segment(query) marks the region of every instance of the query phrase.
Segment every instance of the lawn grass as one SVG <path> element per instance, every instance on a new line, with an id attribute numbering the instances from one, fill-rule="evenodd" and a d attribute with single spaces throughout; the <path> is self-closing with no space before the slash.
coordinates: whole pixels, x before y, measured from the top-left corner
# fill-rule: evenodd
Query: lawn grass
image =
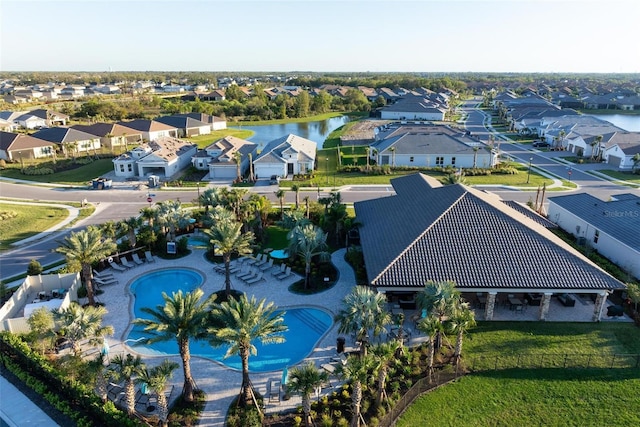
<path id="1" fill-rule="evenodd" d="M 288 247 L 288 242 L 287 238 L 288 230 L 284 228 L 277 226 L 270 226 L 265 229 L 267 236 L 267 241 L 266 245 L 271 248 L 276 249 L 283 249 Z"/>
<path id="2" fill-rule="evenodd" d="M 56 183 L 87 186 L 90 181 L 114 170 L 113 163 L 110 157 L 105 159 L 99 159 L 85 165 L 81 165 L 74 169 L 62 171 L 47 175 L 26 175 L 21 173 L 20 164 L 7 164 L 7 168 L 0 170 L 0 176 L 8 178 L 25 180 L 46 183 Z"/>
<path id="3" fill-rule="evenodd" d="M 629 182 L 634 184 L 640 186 L 640 174 L 636 174 L 629 172 L 624 172 L 612 170 L 599 170 L 599 172 L 617 180 Z"/>
<path id="4" fill-rule="evenodd" d="M 246 139 L 252 136 L 254 133 L 253 131 L 247 130 L 227 128 L 225 129 L 213 131 L 209 134 L 196 136 L 185 139 L 194 143 L 198 145 L 199 148 L 205 148 L 214 142 L 227 136 L 231 136 L 242 139 Z"/>
<path id="5" fill-rule="evenodd" d="M 538 370 L 516 369 L 470 375 L 418 398 L 399 419 L 397 425 L 401 427 L 420 426 L 629 426 L 640 424 L 640 400 L 637 395 L 640 388 L 640 369 L 593 370 L 547 369 Z"/>
<path id="6" fill-rule="evenodd" d="M 2 240 L 0 240 L 0 250 L 7 250 L 11 248 L 11 244 L 35 235 L 52 227 L 67 218 L 68 214 L 67 209 L 48 206 L 26 205 L 20 205 L 4 203 L 0 203 L 0 212 L 14 212 L 18 215 L 0 221 L 0 236 L 2 236 Z"/>

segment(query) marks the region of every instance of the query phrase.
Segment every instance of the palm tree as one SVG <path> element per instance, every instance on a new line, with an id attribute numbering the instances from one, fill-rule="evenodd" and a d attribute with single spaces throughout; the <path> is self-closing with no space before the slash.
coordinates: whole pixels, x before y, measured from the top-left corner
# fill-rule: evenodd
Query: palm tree
<path id="1" fill-rule="evenodd" d="M 258 302 L 253 295 L 249 301 L 244 293 L 238 300 L 232 298 L 227 301 L 215 305 L 212 311 L 211 323 L 208 329 L 209 341 L 212 346 L 230 345 L 224 357 L 239 355 L 242 363 L 242 380 L 241 401 L 243 405 L 249 404 L 253 399 L 253 391 L 249 376 L 249 355 L 257 355 L 257 348 L 251 343 L 258 338 L 263 345 L 282 343 L 285 339 L 282 333 L 288 330 L 284 322 L 284 312 L 278 312 L 276 306 L 272 303 L 266 303 L 264 299 Z"/>
<path id="2" fill-rule="evenodd" d="M 219 221 L 214 224 L 210 230 L 203 231 L 209 237 L 213 252 L 217 249 L 222 254 L 225 267 L 225 295 L 228 300 L 231 294 L 230 266 L 231 256 L 234 253 L 241 255 L 252 253 L 251 245 L 254 239 L 253 232 L 242 233 L 242 224 L 236 221 L 230 220 Z"/>
<path id="3" fill-rule="evenodd" d="M 157 220 L 164 229 L 165 233 L 168 227 L 169 233 L 168 241 L 174 241 L 176 228 L 181 228 L 186 226 L 190 217 L 189 212 L 182 209 L 180 201 L 167 200 L 162 202 L 158 205 L 157 216 Z"/>
<path id="4" fill-rule="evenodd" d="M 200 196 L 200 202 L 205 208 L 205 214 L 208 213 L 210 207 L 216 207 L 220 202 L 221 194 L 220 187 L 211 187 L 203 191 Z"/>
<path id="5" fill-rule="evenodd" d="M 123 233 L 127 234 L 127 238 L 129 243 L 130 248 L 135 248 L 137 243 L 136 238 L 136 230 L 140 227 L 141 223 L 140 219 L 133 216 L 125 220 L 120 221 L 119 226 Z"/>
<path id="6" fill-rule="evenodd" d="M 634 172 L 638 167 L 640 164 L 640 153 L 636 153 L 632 158 L 633 166 L 632 168 Z"/>
<path id="7" fill-rule="evenodd" d="M 107 387 L 108 383 L 108 379 L 107 370 L 105 370 L 105 355 L 101 352 L 99 352 L 96 357 L 87 363 L 88 371 L 94 375 L 95 375 L 95 389 L 97 394 L 104 404 L 108 399 L 108 391 Z"/>
<path id="8" fill-rule="evenodd" d="M 241 206 L 245 197 L 249 190 L 245 188 L 233 188 L 230 190 L 225 192 L 224 195 L 226 196 L 227 206 L 235 213 L 236 217 L 241 218 Z"/>
<path id="9" fill-rule="evenodd" d="M 364 386 L 369 382 L 374 365 L 373 359 L 369 356 L 362 357 L 348 357 L 346 364 L 338 367 L 339 374 L 352 384 L 352 412 L 351 427 L 359 427 L 361 422 L 361 405 L 363 384 Z"/>
<path id="10" fill-rule="evenodd" d="M 140 356 L 139 355 L 135 356 L 128 354 L 124 356 L 117 354 L 111 361 L 109 368 L 117 382 L 124 381 L 125 383 L 125 396 L 127 413 L 132 416 L 135 411 L 135 385 L 134 378 L 145 366 Z"/>
<path id="11" fill-rule="evenodd" d="M 184 376 L 183 394 L 185 401 L 192 402 L 194 398 L 193 393 L 195 386 L 190 367 L 190 352 L 189 345 L 190 339 L 203 339 L 208 337 L 206 323 L 211 306 L 216 298 L 215 294 L 210 295 L 204 301 L 200 301 L 204 294 L 200 288 L 185 294 L 180 291 L 169 296 L 163 292 L 164 305 L 159 305 L 154 309 L 146 307 L 142 308 L 143 312 L 150 315 L 152 319 L 135 319 L 134 324 L 144 326 L 144 331 L 151 334 L 144 342 L 151 343 L 176 340 L 182 361 Z"/>
<path id="12" fill-rule="evenodd" d="M 149 207 L 145 207 L 140 210 L 140 218 L 144 221 L 146 221 L 149 227 L 153 227 L 157 214 L 157 210 L 153 208 Z"/>
<path id="13" fill-rule="evenodd" d="M 289 381 L 287 385 L 287 389 L 295 393 L 301 394 L 302 398 L 302 407 L 304 415 L 305 425 L 308 427 L 314 424 L 311 415 L 311 397 L 315 390 L 328 380 L 328 373 L 323 371 L 319 371 L 312 361 L 302 366 L 293 368 L 289 373 Z"/>
<path id="14" fill-rule="evenodd" d="M 456 344 L 454 352 L 455 363 L 457 367 L 461 357 L 464 334 L 470 329 L 474 327 L 476 324 L 474 311 L 469 308 L 468 303 L 462 303 L 454 310 L 454 314 L 448 319 L 447 324 L 449 330 L 456 335 Z"/>
<path id="15" fill-rule="evenodd" d="M 81 270 L 87 291 L 88 302 L 91 306 L 95 305 L 92 271 L 91 264 L 105 258 L 116 250 L 116 244 L 109 238 L 104 238 L 99 228 L 93 226 L 89 226 L 84 230 L 73 232 L 60 243 L 60 247 L 56 248 L 56 252 L 64 254 L 68 265 L 71 271 L 76 271 Z"/>
<path id="16" fill-rule="evenodd" d="M 459 173 L 455 173 L 449 174 L 444 178 L 444 185 L 462 184 L 466 186 L 467 182 L 465 178 L 464 172 L 460 171 Z"/>
<path id="17" fill-rule="evenodd" d="M 242 181 L 242 174 L 241 170 L 242 156 L 240 152 L 236 151 L 233 155 L 235 163 L 236 163 L 236 170 L 237 178 L 238 182 Z"/>
<path id="18" fill-rule="evenodd" d="M 118 226 L 115 221 L 111 220 L 104 222 L 100 227 L 99 227 L 103 235 L 108 238 L 113 240 L 117 237 L 118 233 Z"/>
<path id="19" fill-rule="evenodd" d="M 278 199 L 279 201 L 280 207 L 281 219 L 283 218 L 284 214 L 283 206 L 286 193 L 285 190 L 281 189 L 280 189 L 275 192 L 274 193 Z"/>
<path id="20" fill-rule="evenodd" d="M 293 185 L 292 185 L 291 189 L 295 194 L 295 208 L 296 210 L 299 209 L 299 200 L 300 186 L 299 186 L 295 184 Z"/>
<path id="21" fill-rule="evenodd" d="M 53 312 L 54 318 L 61 334 L 69 340 L 76 356 L 81 353 L 80 341 L 84 339 L 89 339 L 90 344 L 95 345 L 102 343 L 103 337 L 114 334 L 114 330 L 112 326 L 102 326 L 103 317 L 107 314 L 107 310 L 102 306 L 88 306 L 84 308 L 75 302 L 72 302 L 69 306 L 63 309 Z"/>
<path id="22" fill-rule="evenodd" d="M 308 220 L 310 211 L 309 206 L 310 200 L 309 196 L 305 196 L 303 199 L 303 200 L 305 203 L 305 216 Z"/>
<path id="23" fill-rule="evenodd" d="M 366 148 L 365 146 L 366 160 L 366 171 L 368 172 L 370 169 L 370 152 L 371 150 L 369 146 L 367 146 Z"/>
<path id="24" fill-rule="evenodd" d="M 300 225 L 295 227 L 288 233 L 287 238 L 289 241 L 288 254 L 296 254 L 302 258 L 305 262 L 305 276 L 304 289 L 308 289 L 310 283 L 311 271 L 311 263 L 314 256 L 318 255 L 321 260 L 329 260 L 329 254 L 326 250 L 327 247 L 326 242 L 327 234 L 317 227 L 312 224 Z"/>
<path id="25" fill-rule="evenodd" d="M 147 384 L 150 389 L 156 393 L 159 413 L 158 414 L 163 427 L 168 426 L 168 404 L 165 392 L 166 386 L 174 371 L 179 368 L 179 364 L 166 359 L 159 365 L 150 370 L 145 367 L 139 370 L 138 375 L 139 375 L 135 382 L 139 384 Z"/>
<path id="26" fill-rule="evenodd" d="M 473 160 L 473 169 L 476 169 L 477 167 L 477 157 L 479 149 L 480 148 L 476 146 L 474 147 L 473 148 L 474 155 Z"/>
<path id="27" fill-rule="evenodd" d="M 396 149 L 395 147 L 391 147 L 390 150 L 392 154 L 392 166 L 395 167 L 395 155 Z"/>
<path id="28" fill-rule="evenodd" d="M 417 295 L 417 303 L 420 308 L 426 310 L 426 312 L 437 317 L 440 322 L 444 323 L 445 319 L 452 315 L 462 302 L 461 295 L 457 289 L 455 283 L 451 281 L 445 281 L 441 282 L 427 281 L 424 290 Z M 437 333 L 435 345 L 436 349 L 440 348 L 441 342 L 441 334 Z"/>
<path id="29" fill-rule="evenodd" d="M 424 318 L 417 324 L 417 328 L 427 336 L 428 356 L 428 377 L 429 383 L 433 381 L 433 370 L 436 337 L 443 332 L 444 326 L 441 320 L 436 316 L 431 314 Z"/>
<path id="30" fill-rule="evenodd" d="M 375 292 L 368 287 L 356 286 L 351 293 L 346 296 L 342 302 L 342 308 L 335 317 L 335 320 L 340 323 L 338 332 L 348 334 L 355 333 L 356 337 L 356 341 L 360 341 L 360 355 L 365 357 L 366 353 L 367 339 L 368 331 L 372 329 L 374 337 L 382 334 L 385 330 L 385 326 L 391 323 L 391 314 L 385 309 L 386 299 L 385 295 L 379 292 Z"/>
<path id="31" fill-rule="evenodd" d="M 252 155 L 253 157 L 252 153 L 248 153 L 249 165 L 249 178 L 250 182 L 254 182 L 255 180 L 254 173 Z"/>
<path id="32" fill-rule="evenodd" d="M 371 351 L 372 358 L 374 362 L 374 371 L 377 375 L 377 383 L 378 388 L 376 396 L 376 402 L 377 406 L 381 406 L 384 398 L 386 397 L 386 381 L 389 367 L 392 362 L 396 360 L 396 356 L 401 349 L 403 344 L 396 340 L 385 343 L 381 343 L 373 347 Z"/>
<path id="33" fill-rule="evenodd" d="M 596 155 L 597 152 L 599 156 L 599 151 L 600 143 L 602 142 L 603 136 L 598 134 L 590 144 L 591 148 L 591 158 L 589 158 L 593 161 Z M 596 150 L 596 147 L 598 147 L 598 150 Z"/>

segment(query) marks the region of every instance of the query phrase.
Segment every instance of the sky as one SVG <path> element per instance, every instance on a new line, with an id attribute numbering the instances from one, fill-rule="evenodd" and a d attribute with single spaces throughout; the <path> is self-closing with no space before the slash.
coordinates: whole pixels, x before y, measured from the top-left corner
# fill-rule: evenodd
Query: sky
<path id="1" fill-rule="evenodd" d="M 539 0 L 460 1 L 456 0 L 287 0 L 183 0 L 80 0 L 66 1 L 0 0 L 0 71 L 215 71 L 280 72 L 303 71 L 326 72 L 485 72 L 640 73 L 640 0 L 569 1 Z"/>

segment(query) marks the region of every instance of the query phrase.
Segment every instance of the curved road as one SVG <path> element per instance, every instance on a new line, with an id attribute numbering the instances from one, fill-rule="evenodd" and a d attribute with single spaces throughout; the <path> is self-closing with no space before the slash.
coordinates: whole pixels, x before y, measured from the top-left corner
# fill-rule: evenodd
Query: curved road
<path id="1" fill-rule="evenodd" d="M 0 278 L 8 278 L 25 272 L 29 260 L 35 259 L 45 266 L 63 258 L 52 250 L 59 246 L 58 242 L 71 232 L 92 224 L 100 224 L 110 220 L 119 220 L 137 215 L 142 207 L 148 206 L 147 197 L 147 190 L 120 189 L 116 187 L 109 190 L 78 190 L 58 186 L 54 187 L 11 183 L 0 181 L 0 195 L 5 198 L 44 201 L 54 201 L 63 202 L 87 200 L 96 206 L 96 212 L 91 217 L 78 222 L 74 227 L 55 232 L 43 239 L 2 254 L 0 265 Z M 553 159 L 561 153 L 537 151 L 516 143 L 505 141 L 503 137 L 500 147 L 502 152 L 525 164 L 530 160 L 534 168 L 542 169 L 564 179 L 568 179 L 569 167 Z M 571 169 L 571 180 L 579 185 L 579 189 L 568 192 L 548 192 L 546 196 L 551 196 L 576 192 L 586 192 L 606 201 L 611 195 L 636 191 L 593 176 L 582 171 L 596 168 L 601 165 L 573 165 Z M 476 99 L 467 101 L 461 107 L 467 116 L 465 127 L 484 142 L 488 141 L 491 131 L 489 125 L 489 116 L 476 108 L 480 101 Z M 347 203 L 388 196 L 394 194 L 392 186 L 367 186 L 361 185 L 341 190 L 343 201 Z M 185 202 L 197 199 L 198 189 L 154 191 L 153 203 L 178 198 Z M 515 200 L 525 204 L 534 193 L 492 187 L 491 191 L 496 193 L 506 200 Z M 250 190 L 266 196 L 273 202 L 278 202 L 274 194 L 276 186 L 257 186 Z M 286 201 L 291 204 L 295 197 L 293 192 L 287 191 Z M 330 193 L 331 188 L 321 189 L 320 197 Z M 316 191 L 306 192 L 302 195 L 318 196 Z"/>

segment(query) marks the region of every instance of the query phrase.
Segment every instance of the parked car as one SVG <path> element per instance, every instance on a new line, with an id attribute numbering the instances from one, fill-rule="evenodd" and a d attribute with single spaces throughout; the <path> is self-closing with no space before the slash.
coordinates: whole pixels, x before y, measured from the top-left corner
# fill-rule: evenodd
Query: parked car
<path id="1" fill-rule="evenodd" d="M 276 175 L 272 175 L 270 178 L 270 183 L 271 185 L 275 185 L 279 184 L 280 178 Z"/>
<path id="2" fill-rule="evenodd" d="M 532 145 L 535 148 L 547 148 L 551 145 L 549 143 L 542 141 L 534 141 Z"/>

